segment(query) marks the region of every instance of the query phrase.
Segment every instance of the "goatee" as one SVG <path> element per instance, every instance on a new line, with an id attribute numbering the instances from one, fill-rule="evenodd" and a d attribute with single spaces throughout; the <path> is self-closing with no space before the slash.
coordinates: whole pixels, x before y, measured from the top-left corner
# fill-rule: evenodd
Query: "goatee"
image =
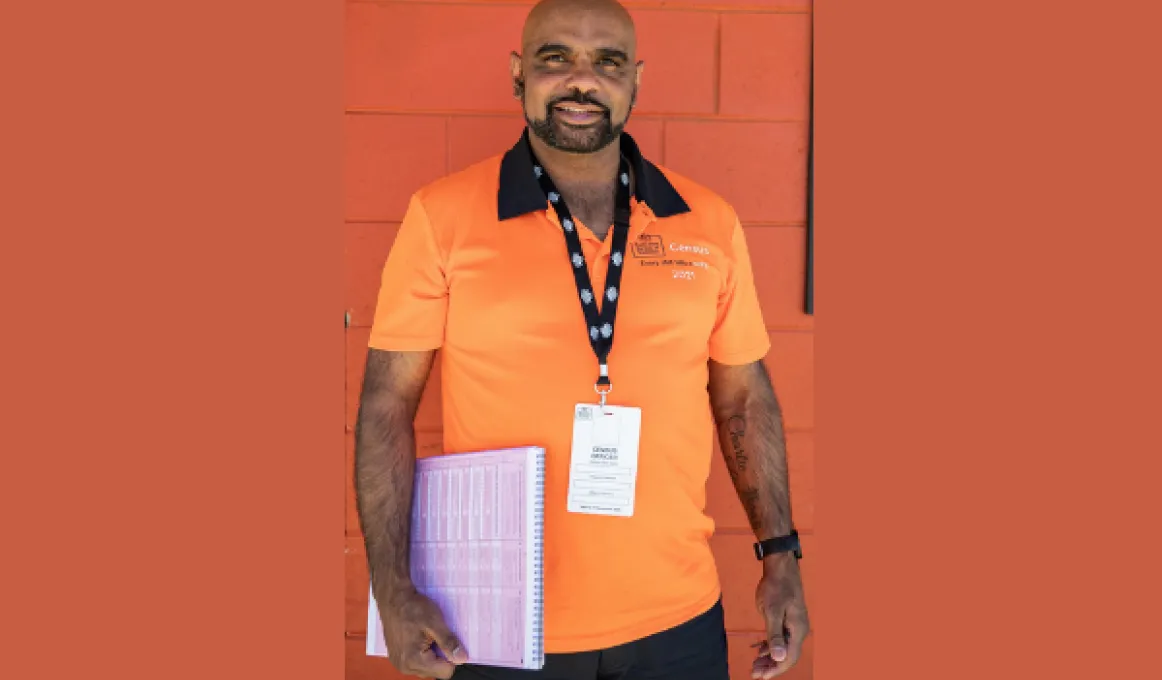
<path id="1" fill-rule="evenodd" d="M 534 119 L 528 115 L 528 107 L 524 105 L 524 92 L 521 92 L 522 109 L 529 129 L 549 147 L 571 153 L 593 153 L 602 150 L 617 139 L 624 129 L 629 119 L 629 114 L 619 124 L 613 125 L 608 107 L 580 90 L 575 90 L 568 95 L 551 100 L 546 104 L 544 118 Z M 565 102 L 571 102 L 582 105 L 590 105 L 599 107 L 603 114 L 600 121 L 592 125 L 584 127 L 575 127 L 556 119 L 554 107 Z M 631 100 L 630 111 L 636 98 L 636 87 Z"/>

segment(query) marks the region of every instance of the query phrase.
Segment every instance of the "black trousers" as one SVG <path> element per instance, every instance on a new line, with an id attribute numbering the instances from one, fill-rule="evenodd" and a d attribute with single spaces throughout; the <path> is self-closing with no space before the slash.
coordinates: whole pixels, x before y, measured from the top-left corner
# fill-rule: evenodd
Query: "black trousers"
<path id="1" fill-rule="evenodd" d="M 576 653 L 547 654 L 543 669 L 536 671 L 489 667 L 466 664 L 457 668 L 452 680 L 646 680 L 657 679 L 678 680 L 729 680 L 727 657 L 727 643 L 722 604 L 720 599 L 710 610 L 678 626 L 629 643 L 606 649 Z"/>

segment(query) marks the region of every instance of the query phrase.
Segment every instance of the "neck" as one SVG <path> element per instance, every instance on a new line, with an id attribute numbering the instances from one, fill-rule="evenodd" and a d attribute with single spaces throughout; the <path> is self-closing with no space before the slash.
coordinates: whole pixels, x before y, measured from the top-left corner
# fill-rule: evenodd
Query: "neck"
<path id="1" fill-rule="evenodd" d="M 552 148 L 535 135 L 529 134 L 529 140 L 537 159 L 541 162 L 556 184 L 566 183 L 587 184 L 610 182 L 616 175 L 620 160 L 620 137 L 599 151 L 592 153 L 571 153 Z"/>

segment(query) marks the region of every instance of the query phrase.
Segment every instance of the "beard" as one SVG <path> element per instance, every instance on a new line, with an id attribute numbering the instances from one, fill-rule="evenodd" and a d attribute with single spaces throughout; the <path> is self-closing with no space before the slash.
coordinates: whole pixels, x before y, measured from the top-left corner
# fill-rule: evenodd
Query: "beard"
<path id="1" fill-rule="evenodd" d="M 530 117 L 523 87 L 520 88 L 522 108 L 529 129 L 550 148 L 573 153 L 594 153 L 608 146 L 622 133 L 629 119 L 629 112 L 619 124 L 613 124 L 609 109 L 586 93 L 575 90 L 568 95 L 551 100 L 546 104 L 543 118 L 537 119 Z M 597 106 L 603 111 L 600 120 L 592 124 L 580 127 L 559 120 L 555 115 L 554 106 L 567 102 Z M 636 100 L 636 86 L 631 96 L 630 112 Z"/>

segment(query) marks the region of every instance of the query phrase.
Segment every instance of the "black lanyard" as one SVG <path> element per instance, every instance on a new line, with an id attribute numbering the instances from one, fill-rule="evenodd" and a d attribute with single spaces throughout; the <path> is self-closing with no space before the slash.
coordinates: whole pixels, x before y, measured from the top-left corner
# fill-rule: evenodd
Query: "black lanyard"
<path id="1" fill-rule="evenodd" d="M 624 263 L 630 215 L 629 167 L 625 157 L 621 158 L 617 182 L 611 252 L 604 289 L 594 292 L 580 240 L 571 215 L 563 198 L 544 169 L 534 157 L 534 173 L 561 223 L 584 317 L 586 321 L 591 346 L 599 362 L 599 376 L 594 386 L 603 406 L 612 387 L 609 377 L 607 360 L 612 348 L 617 307 L 621 294 L 620 284 Z M 605 297 L 598 313 L 597 296 Z"/>

